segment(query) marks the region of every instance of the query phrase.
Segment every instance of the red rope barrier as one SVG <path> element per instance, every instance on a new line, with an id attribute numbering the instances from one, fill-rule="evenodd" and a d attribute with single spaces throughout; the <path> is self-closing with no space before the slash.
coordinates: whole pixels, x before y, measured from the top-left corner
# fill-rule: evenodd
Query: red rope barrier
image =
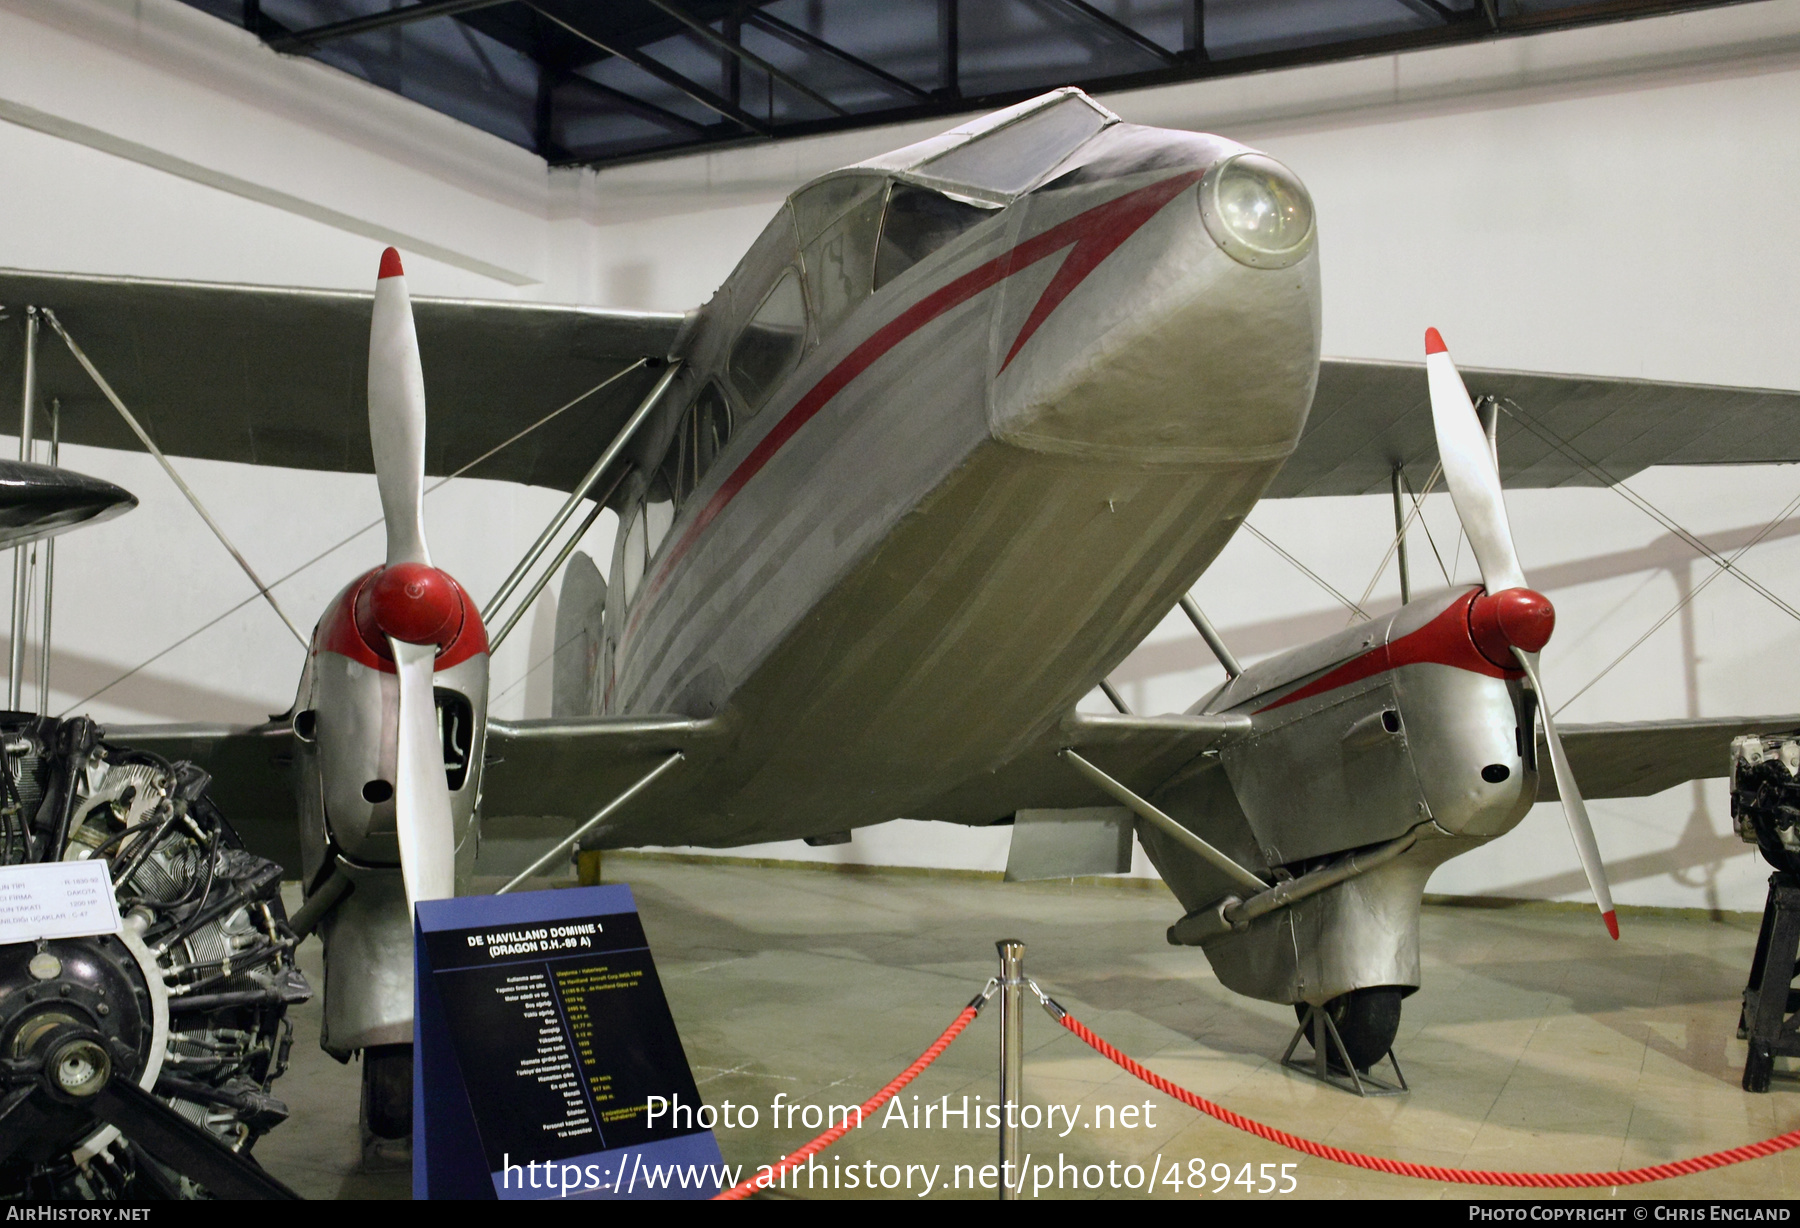
<path id="1" fill-rule="evenodd" d="M 1059 1007 L 1052 1012 L 1069 1032 L 1131 1074 L 1173 1098 L 1238 1129 L 1302 1153 L 1342 1164 L 1395 1175 L 1473 1185 L 1543 1188 L 1580 1188 L 1640 1184 L 1702 1172 L 1772 1155 L 1800 1145 L 1800 1129 L 1756 1143 L 1685 1160 L 1631 1170 L 1584 1173 L 1521 1173 L 1447 1168 L 1364 1155 L 1303 1138 L 1250 1119 L 1215 1104 L 1150 1071 L 1109 1044 Z"/>
<path id="2" fill-rule="evenodd" d="M 758 1190 L 773 1186 L 783 1174 L 802 1165 L 813 1156 L 833 1144 L 879 1109 L 937 1059 L 976 1017 L 987 996 L 985 992 L 963 1009 L 956 1019 L 925 1052 L 898 1076 L 862 1105 L 853 1124 L 847 1115 L 842 1123 L 829 1129 L 773 1166 L 767 1174 L 754 1176 L 715 1196 L 715 1200 L 741 1200 Z"/>

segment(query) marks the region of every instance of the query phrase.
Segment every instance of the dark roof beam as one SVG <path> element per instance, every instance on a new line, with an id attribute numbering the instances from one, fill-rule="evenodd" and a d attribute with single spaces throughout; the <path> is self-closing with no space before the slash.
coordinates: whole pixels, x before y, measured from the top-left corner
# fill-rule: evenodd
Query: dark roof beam
<path id="1" fill-rule="evenodd" d="M 921 101 L 929 98 L 928 92 L 812 34 L 760 10 L 750 10 L 745 19 L 772 36 L 787 42 L 800 50 L 820 53 L 867 75 L 910 100 Z"/>
<path id="2" fill-rule="evenodd" d="M 1421 15 L 1436 18 L 1448 25 L 1475 17 L 1476 13 L 1474 9 L 1467 13 L 1457 13 L 1439 0 L 1399 0 L 1404 7 Z"/>
<path id="3" fill-rule="evenodd" d="M 850 115 L 846 110 L 776 66 L 724 37 L 707 25 L 691 17 L 669 0 L 646 0 L 649 4 L 675 18 L 701 38 L 726 54 L 755 67 L 790 88 L 841 117 Z"/>
<path id="4" fill-rule="evenodd" d="M 1052 0 L 1055 4 L 1073 12 L 1083 19 L 1156 58 L 1160 62 L 1167 65 L 1175 65 L 1178 61 L 1177 55 L 1127 25 L 1082 0 Z"/>
<path id="5" fill-rule="evenodd" d="M 301 51 L 324 42 L 385 28 L 441 16 L 447 16 L 506 3 L 511 0 L 424 0 L 413 5 L 279 35 L 265 40 L 270 48 L 279 52 Z"/>
<path id="6" fill-rule="evenodd" d="M 704 135 L 708 130 L 706 125 L 615 88 L 593 80 L 578 73 L 560 73 L 556 83 L 575 83 L 647 118 L 671 128 Z"/>
<path id="7" fill-rule="evenodd" d="M 609 44 L 559 16 L 545 7 L 541 0 L 519 0 L 544 18 L 581 40 L 608 54 L 624 60 L 675 89 L 706 109 L 720 115 L 761 136 L 773 136 L 772 126 L 750 114 L 637 49 Z"/>

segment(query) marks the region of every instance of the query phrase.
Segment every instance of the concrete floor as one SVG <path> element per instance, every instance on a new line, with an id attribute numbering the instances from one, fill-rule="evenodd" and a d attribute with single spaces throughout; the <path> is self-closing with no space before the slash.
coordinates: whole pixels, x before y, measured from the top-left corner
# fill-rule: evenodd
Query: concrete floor
<path id="1" fill-rule="evenodd" d="M 1754 925 L 1626 915 L 1620 944 L 1610 942 L 1591 911 L 1427 907 L 1423 918 L 1424 987 L 1406 1003 L 1397 1049 L 1413 1092 L 1400 1098 L 1361 1100 L 1281 1069 L 1276 1062 L 1295 1024 L 1289 1008 L 1242 999 L 1219 986 L 1199 952 L 1167 947 L 1162 934 L 1177 908 L 1163 889 L 1096 883 L 1012 885 L 962 878 L 710 865 L 614 856 L 604 877 L 632 885 L 699 1088 L 709 1103 L 758 1106 L 759 1124 L 717 1131 L 726 1161 L 751 1166 L 774 1159 L 819 1131 L 771 1121 L 771 1103 L 857 1104 L 910 1063 L 994 971 L 993 941 L 1013 936 L 1027 943 L 1026 969 L 1096 1032 L 1175 1082 L 1253 1118 L 1338 1146 L 1442 1166 L 1545 1171 L 1628 1169 L 1763 1140 L 1800 1125 L 1800 1081 L 1752 1096 L 1738 1087 L 1746 1046 L 1735 1038 L 1738 1000 L 1754 943 Z M 1302 1156 L 1227 1127 L 1155 1092 L 1081 1045 L 1033 1006 L 1026 1018 L 1026 1100 L 1058 1111 L 1057 1127 L 1026 1130 L 1023 1145 L 1035 1164 L 1124 1165 L 1159 1165 L 1158 1197 L 1196 1196 L 1186 1179 L 1203 1171 L 1207 1195 L 1247 1196 L 1241 1185 L 1217 1191 L 1218 1165 L 1291 1164 L 1298 1197 L 1469 1197 L 1482 1189 L 1388 1177 Z M 293 1068 L 277 1087 L 294 1116 L 257 1148 L 266 1167 L 309 1197 L 407 1197 L 408 1174 L 355 1174 L 357 1068 L 339 1066 L 317 1050 L 318 1008 L 297 1010 Z M 938 1165 L 936 1196 L 994 1197 L 992 1192 L 946 1189 L 956 1166 L 993 1163 L 995 1134 L 951 1127 L 864 1126 L 821 1157 L 833 1169 L 917 1165 L 911 1195 L 923 1193 L 923 1171 Z M 906 1105 L 995 1097 L 997 1013 L 992 1007 L 906 1092 Z M 1653 1197 L 1800 1197 L 1800 1151 L 1623 1192 Z M 1150 1125 L 1095 1127 L 1094 1107 L 1147 1104 Z M 1062 1189 L 1042 1196 L 1132 1196 L 1129 1191 Z M 305 944 L 303 963 L 320 984 L 317 943 Z M 1178 1161 L 1184 1188 L 1170 1189 L 1170 1164 Z"/>

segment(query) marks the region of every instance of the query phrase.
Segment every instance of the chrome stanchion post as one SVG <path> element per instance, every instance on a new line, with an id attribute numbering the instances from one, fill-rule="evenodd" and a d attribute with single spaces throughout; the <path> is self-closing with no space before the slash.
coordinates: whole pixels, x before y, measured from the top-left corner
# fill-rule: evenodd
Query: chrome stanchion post
<path id="1" fill-rule="evenodd" d="M 30 599 L 28 579 L 29 546 L 14 549 L 14 570 L 8 691 L 8 707 L 13 710 L 21 709 L 24 692 L 25 645 Z M 33 421 L 37 379 L 36 365 L 40 315 L 34 306 L 26 306 L 24 323 L 23 380 L 21 399 L 20 460 L 32 461 Z"/>
<path id="2" fill-rule="evenodd" d="M 1002 1114 L 999 1139 L 1000 1195 L 1001 1200 L 1015 1200 L 1019 1194 L 1021 1175 L 1014 1170 L 1021 1157 L 1019 1146 L 1019 1106 L 1022 1101 L 1023 1021 L 1023 997 L 1026 984 L 1023 969 L 1024 944 L 1015 938 L 996 942 L 999 957 L 1000 1039 L 1000 1075 L 999 1098 Z"/>

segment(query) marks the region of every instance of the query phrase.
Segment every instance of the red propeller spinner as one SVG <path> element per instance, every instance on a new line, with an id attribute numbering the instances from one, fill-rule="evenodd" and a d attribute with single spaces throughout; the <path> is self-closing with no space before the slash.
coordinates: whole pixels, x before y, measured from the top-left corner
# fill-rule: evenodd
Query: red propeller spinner
<path id="1" fill-rule="evenodd" d="M 360 587 L 355 600 L 355 615 L 358 631 L 380 655 L 387 655 L 386 637 L 413 644 L 447 647 L 459 636 L 468 615 L 462 591 L 447 573 L 425 564 L 401 562 L 380 569 Z"/>
<path id="2" fill-rule="evenodd" d="M 1496 593 L 1482 593 L 1469 605 L 1469 621 L 1471 636 L 1482 655 L 1495 665 L 1509 669 L 1519 668 L 1513 649 L 1531 653 L 1541 652 L 1553 633 L 1556 617 L 1553 605 L 1544 595 L 1528 588 L 1509 588 Z"/>

